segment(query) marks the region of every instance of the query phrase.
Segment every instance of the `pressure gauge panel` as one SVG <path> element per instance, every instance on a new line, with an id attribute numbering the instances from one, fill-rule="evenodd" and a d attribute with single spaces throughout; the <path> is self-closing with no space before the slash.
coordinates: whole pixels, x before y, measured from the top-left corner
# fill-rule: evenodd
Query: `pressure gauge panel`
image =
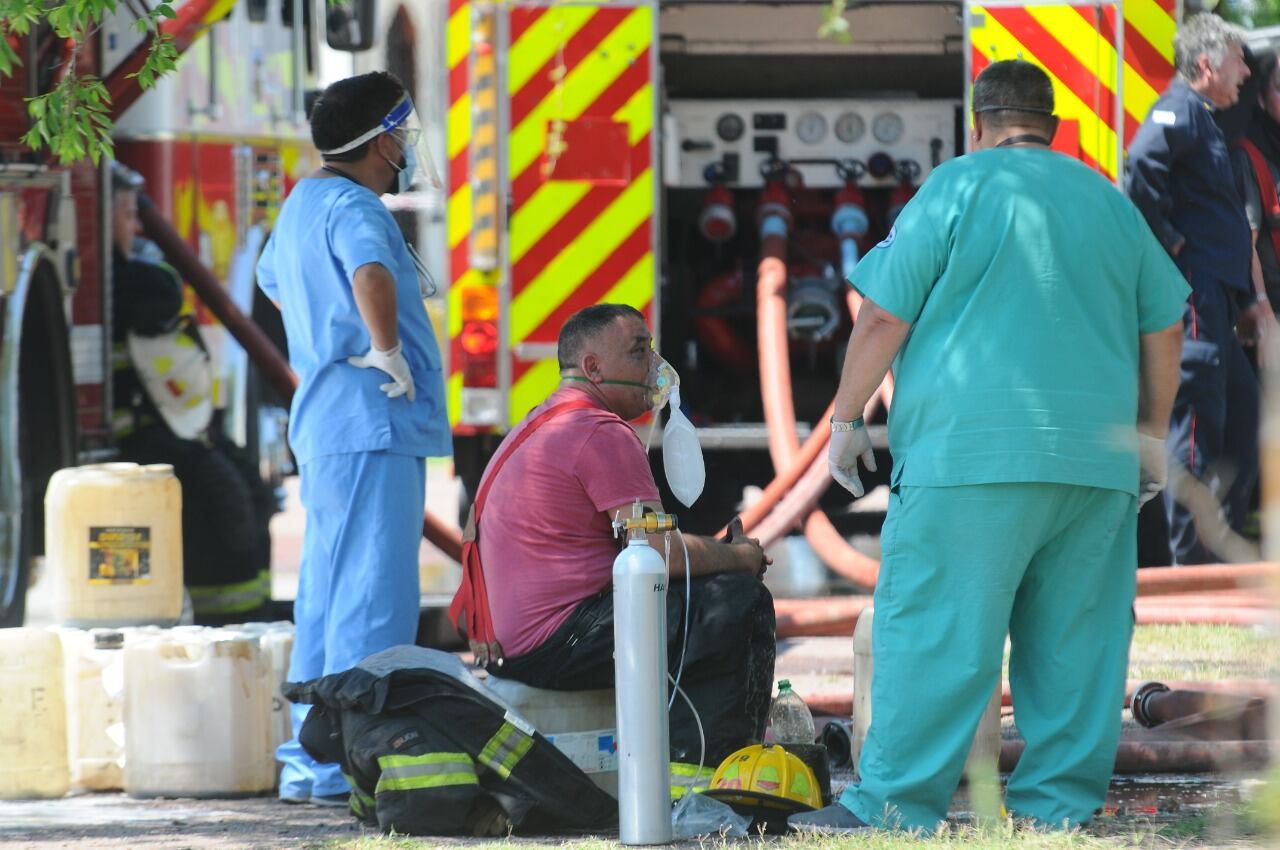
<path id="1" fill-rule="evenodd" d="M 724 142 L 734 142 L 740 139 L 745 131 L 745 123 L 741 117 L 735 113 L 725 113 L 719 117 L 716 123 L 716 134 Z"/>
<path id="2" fill-rule="evenodd" d="M 884 144 L 896 144 L 901 138 L 905 130 L 904 122 L 901 116 L 895 112 L 882 112 L 874 118 L 872 126 L 872 133 L 876 140 Z"/>
<path id="3" fill-rule="evenodd" d="M 796 123 L 796 132 L 801 142 L 810 145 L 819 144 L 827 136 L 827 121 L 821 113 L 814 111 L 807 111 L 799 116 Z"/>
<path id="4" fill-rule="evenodd" d="M 837 138 L 845 144 L 852 144 L 857 142 L 864 136 L 866 129 L 865 120 L 856 112 L 845 112 L 837 118 L 834 131 Z"/>

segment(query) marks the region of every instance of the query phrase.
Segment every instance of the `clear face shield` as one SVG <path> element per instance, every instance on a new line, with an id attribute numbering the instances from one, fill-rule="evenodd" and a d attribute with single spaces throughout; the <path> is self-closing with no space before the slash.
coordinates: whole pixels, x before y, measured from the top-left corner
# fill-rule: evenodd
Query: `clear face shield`
<path id="1" fill-rule="evenodd" d="M 396 142 L 404 156 L 404 163 L 391 163 L 399 172 L 396 191 L 403 192 L 413 188 L 439 190 L 444 186 L 427 144 L 422 124 L 410 97 L 406 94 L 401 100 L 376 126 L 349 142 L 337 148 L 321 151 L 321 155 L 334 155 L 348 152 L 384 133 L 389 133 Z"/>

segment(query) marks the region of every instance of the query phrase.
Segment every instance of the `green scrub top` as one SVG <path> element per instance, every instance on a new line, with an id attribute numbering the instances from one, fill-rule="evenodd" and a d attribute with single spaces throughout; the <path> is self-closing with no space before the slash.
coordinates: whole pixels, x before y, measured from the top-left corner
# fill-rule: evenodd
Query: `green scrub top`
<path id="1" fill-rule="evenodd" d="M 1098 487 L 1136 493 L 1139 475 L 1134 434 L 1138 400 L 1140 335 L 1163 330 L 1181 319 L 1189 287 L 1134 206 L 1113 184 L 1080 162 L 1045 148 L 990 149 L 954 159 L 935 169 L 880 244 L 871 250 L 849 276 L 852 287 L 913 328 L 894 362 L 896 384 L 889 424 L 894 484 L 944 486 L 1005 482 L 1046 482 Z"/>

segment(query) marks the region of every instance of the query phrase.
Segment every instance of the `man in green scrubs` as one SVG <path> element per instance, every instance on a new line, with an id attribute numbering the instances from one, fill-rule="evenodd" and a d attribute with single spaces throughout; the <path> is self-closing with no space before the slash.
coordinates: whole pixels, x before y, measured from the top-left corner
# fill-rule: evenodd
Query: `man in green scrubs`
<path id="1" fill-rule="evenodd" d="M 1007 786 L 1009 814 L 1052 826 L 1085 824 L 1104 801 L 1118 740 L 1135 594 L 1137 508 L 1164 485 L 1163 441 L 1178 380 L 1182 312 L 1189 288 L 1132 203 L 1099 173 L 1048 148 L 1056 126 L 1051 82 L 1039 67 L 1017 60 L 993 63 L 973 85 L 973 152 L 935 169 L 884 240 L 857 266 L 849 281 L 866 299 L 852 335 L 835 404 L 829 462 L 835 479 L 860 496 L 857 459 L 875 468 L 860 412 L 892 363 L 897 381 L 889 427 L 893 469 L 873 632 L 872 722 L 859 764 L 860 780 L 831 807 L 789 819 L 798 829 L 843 831 L 880 827 L 932 828 L 945 817 L 981 715 L 1000 677 L 1006 633 L 1011 639 L 1010 680 L 1025 751 Z"/>

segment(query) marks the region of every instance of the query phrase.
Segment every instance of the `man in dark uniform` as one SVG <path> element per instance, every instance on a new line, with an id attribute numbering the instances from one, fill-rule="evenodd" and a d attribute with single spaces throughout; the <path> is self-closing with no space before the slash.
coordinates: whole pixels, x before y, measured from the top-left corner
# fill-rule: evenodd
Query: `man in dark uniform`
<path id="1" fill-rule="evenodd" d="M 1126 191 L 1193 288 L 1185 309 L 1180 386 L 1173 410 L 1167 448 L 1176 464 L 1209 489 L 1222 505 L 1225 524 L 1238 531 L 1243 523 L 1258 473 L 1259 386 L 1234 331 L 1241 305 L 1251 303 L 1251 233 L 1233 174 L 1226 140 L 1214 119 L 1214 111 L 1234 105 L 1249 71 L 1243 60 L 1244 31 L 1206 12 L 1191 17 L 1178 32 L 1174 43 L 1177 76 L 1155 104 L 1130 145 Z M 1206 563 L 1219 559 L 1212 540 L 1203 540 L 1192 512 L 1177 499 L 1184 490 L 1174 472 L 1164 496 L 1174 564 Z"/>
<path id="2" fill-rule="evenodd" d="M 174 404 L 161 404 L 144 378 L 139 346 L 193 342 L 198 332 L 183 325 L 183 282 L 175 270 L 166 264 L 158 246 L 139 236 L 138 206 L 143 182 L 141 176 L 116 162 L 112 165 L 113 203 L 112 341 L 114 405 L 112 427 L 121 461 L 171 464 L 182 486 L 182 511 L 184 583 L 191 596 L 196 623 L 214 625 L 264 618 L 270 599 L 270 517 L 275 511 L 275 497 L 245 453 L 213 424 L 211 400 L 197 405 L 196 392 Z"/>

